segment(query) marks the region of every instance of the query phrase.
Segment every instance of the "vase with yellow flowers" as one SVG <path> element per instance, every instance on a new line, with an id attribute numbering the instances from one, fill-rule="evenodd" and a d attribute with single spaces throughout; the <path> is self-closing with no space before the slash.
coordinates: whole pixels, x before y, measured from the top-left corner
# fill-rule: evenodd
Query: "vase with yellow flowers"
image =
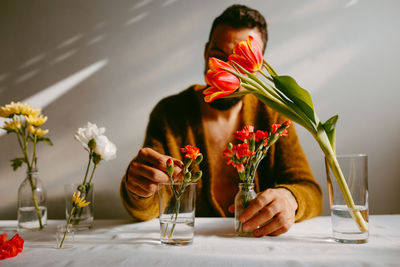
<path id="1" fill-rule="evenodd" d="M 8 134 L 15 133 L 17 137 L 18 143 L 22 153 L 22 157 L 15 158 L 10 160 L 14 171 L 25 163 L 27 167 L 27 174 L 25 179 L 18 188 L 18 227 L 26 229 L 43 229 L 47 223 L 47 198 L 46 191 L 40 179 L 37 164 L 38 159 L 37 152 L 37 144 L 41 142 L 52 146 L 51 139 L 44 137 L 49 131 L 39 128 L 47 121 L 47 117 L 42 114 L 40 108 L 32 108 L 29 104 L 17 102 L 13 102 L 0 108 L 0 117 L 6 118 L 2 128 Z"/>

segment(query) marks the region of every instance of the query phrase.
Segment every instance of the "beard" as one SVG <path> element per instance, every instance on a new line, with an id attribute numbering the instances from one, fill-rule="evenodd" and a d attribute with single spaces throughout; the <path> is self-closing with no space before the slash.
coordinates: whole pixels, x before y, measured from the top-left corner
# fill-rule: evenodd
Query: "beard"
<path id="1" fill-rule="evenodd" d="M 208 103 L 212 108 L 223 111 L 231 108 L 241 101 L 243 98 L 243 96 L 239 97 L 229 98 L 222 98 L 216 99 L 213 101 L 209 103 Z"/>

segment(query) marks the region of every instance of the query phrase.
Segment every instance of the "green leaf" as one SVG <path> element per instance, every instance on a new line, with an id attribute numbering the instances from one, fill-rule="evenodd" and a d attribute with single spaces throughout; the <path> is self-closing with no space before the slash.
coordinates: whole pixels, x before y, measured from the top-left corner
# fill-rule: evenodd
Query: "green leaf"
<path id="1" fill-rule="evenodd" d="M 323 125 L 326 131 L 329 132 L 333 131 L 335 129 L 336 125 L 337 122 L 339 117 L 337 116 L 339 115 L 334 115 L 334 116 L 327 120 Z"/>
<path id="2" fill-rule="evenodd" d="M 11 166 L 12 166 L 14 171 L 18 169 L 25 161 L 26 164 L 26 162 L 25 158 L 15 158 L 9 161 L 13 162 L 12 163 Z"/>
<path id="3" fill-rule="evenodd" d="M 311 97 L 308 91 L 300 87 L 295 80 L 290 76 L 272 76 L 274 83 L 278 90 L 279 90 L 289 99 L 299 107 L 314 124 L 316 123 L 313 105 Z"/>
<path id="4" fill-rule="evenodd" d="M 336 145 L 335 138 L 336 128 L 336 124 L 338 120 L 338 115 L 335 115 L 329 119 L 324 123 L 323 124 L 323 128 L 324 128 L 327 135 L 330 143 L 334 151 L 335 151 L 335 143 Z"/>
<path id="5" fill-rule="evenodd" d="M 48 145 L 53 146 L 53 145 L 52 141 L 48 138 L 44 137 L 38 137 L 37 140 L 37 142 L 42 142 Z"/>

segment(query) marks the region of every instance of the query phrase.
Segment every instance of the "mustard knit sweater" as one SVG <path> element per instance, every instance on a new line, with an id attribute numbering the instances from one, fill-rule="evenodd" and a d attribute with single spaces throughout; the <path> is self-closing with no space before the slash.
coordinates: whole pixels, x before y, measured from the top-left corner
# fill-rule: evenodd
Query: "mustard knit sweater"
<path id="1" fill-rule="evenodd" d="M 227 217 L 215 197 L 219 193 L 214 190 L 213 183 L 215 177 L 209 175 L 213 173 L 207 160 L 207 153 L 208 149 L 202 122 L 199 99 L 196 92 L 201 90 L 201 86 L 193 86 L 179 94 L 165 98 L 158 103 L 151 113 L 143 147 L 149 147 L 161 153 L 179 159 L 183 159 L 179 148 L 189 144 L 199 147 L 203 154 L 204 158 L 199 168 L 203 171 L 203 178 L 197 183 L 196 216 L 203 217 Z M 322 209 L 322 195 L 321 190 L 313 175 L 299 142 L 293 124 L 288 130 L 288 136 L 280 139 L 269 150 L 267 155 L 260 164 L 255 179 L 255 187 L 257 192 L 272 188 L 282 187 L 290 190 L 297 200 L 298 206 L 295 218 L 296 222 L 319 215 Z M 246 95 L 243 100 L 243 115 L 244 125 L 254 125 L 255 129 L 268 129 L 271 124 L 283 122 L 287 119 L 259 101 L 253 95 Z M 126 185 L 126 173 L 121 182 L 121 199 L 126 209 L 135 220 L 142 221 L 158 217 L 158 193 L 148 198 L 141 198 L 128 191 Z"/>

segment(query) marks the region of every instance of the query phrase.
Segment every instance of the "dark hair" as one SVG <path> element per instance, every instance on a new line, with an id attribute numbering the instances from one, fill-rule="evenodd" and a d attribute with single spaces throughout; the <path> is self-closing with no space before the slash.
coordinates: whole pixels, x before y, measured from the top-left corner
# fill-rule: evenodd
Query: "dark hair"
<path id="1" fill-rule="evenodd" d="M 243 28 L 253 28 L 257 27 L 261 34 L 263 43 L 263 51 L 265 51 L 266 46 L 268 39 L 267 23 L 265 19 L 261 13 L 256 10 L 243 5 L 236 4 L 229 7 L 220 15 L 214 20 L 211 29 L 209 36 L 209 42 L 210 42 L 212 34 L 218 25 L 226 25 L 236 29 Z"/>

